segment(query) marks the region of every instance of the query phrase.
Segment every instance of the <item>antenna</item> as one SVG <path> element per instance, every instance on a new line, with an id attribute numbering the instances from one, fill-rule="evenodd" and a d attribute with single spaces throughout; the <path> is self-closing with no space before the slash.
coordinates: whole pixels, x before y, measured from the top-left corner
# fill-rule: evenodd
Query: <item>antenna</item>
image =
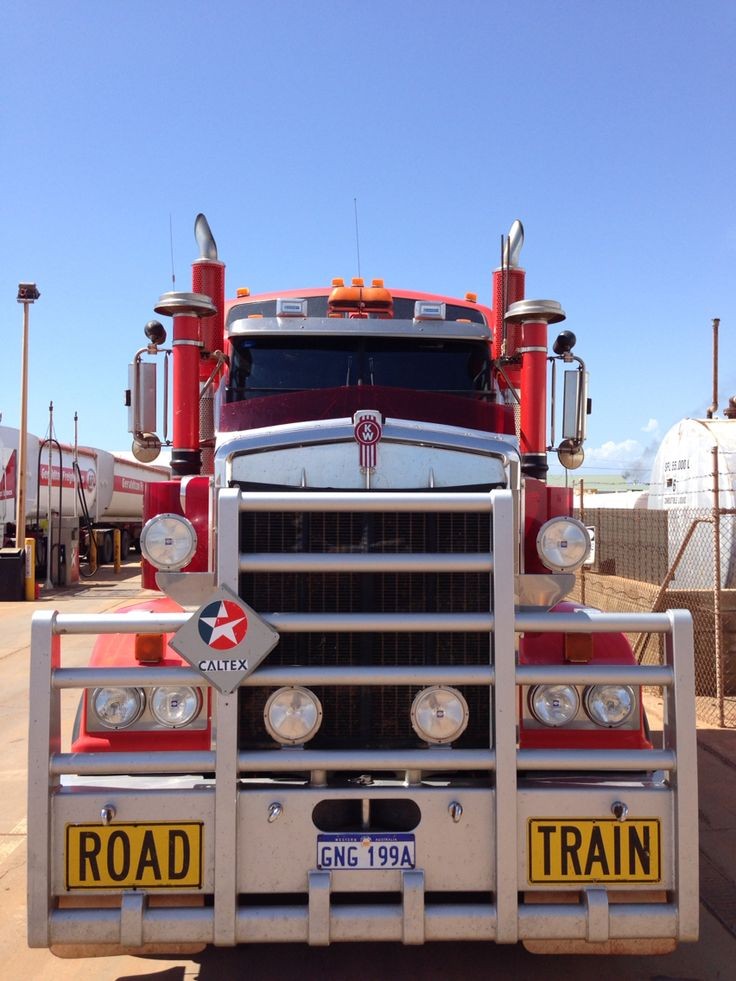
<path id="1" fill-rule="evenodd" d="M 173 235 L 173 226 L 172 215 L 170 211 L 169 221 L 170 229 L 170 251 L 171 263 L 172 285 L 172 290 L 175 290 L 175 273 L 174 258 Z"/>
<path id="2" fill-rule="evenodd" d="M 360 245 L 359 244 L 359 234 L 358 215 L 357 198 L 354 197 L 354 206 L 355 228 L 356 247 L 357 257 L 357 271 L 358 277 L 361 277 Z"/>

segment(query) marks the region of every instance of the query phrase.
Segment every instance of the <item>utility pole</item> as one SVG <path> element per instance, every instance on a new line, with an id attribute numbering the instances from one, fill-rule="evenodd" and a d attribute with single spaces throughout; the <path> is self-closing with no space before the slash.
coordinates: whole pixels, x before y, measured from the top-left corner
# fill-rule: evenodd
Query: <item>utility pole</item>
<path id="1" fill-rule="evenodd" d="M 15 522 L 16 526 L 16 548 L 25 548 L 26 514 L 26 482 L 27 460 L 27 410 L 29 323 L 29 306 L 41 296 L 35 283 L 19 283 L 17 301 L 23 305 L 23 331 L 22 348 L 21 403 L 18 460 L 18 471 Z"/>

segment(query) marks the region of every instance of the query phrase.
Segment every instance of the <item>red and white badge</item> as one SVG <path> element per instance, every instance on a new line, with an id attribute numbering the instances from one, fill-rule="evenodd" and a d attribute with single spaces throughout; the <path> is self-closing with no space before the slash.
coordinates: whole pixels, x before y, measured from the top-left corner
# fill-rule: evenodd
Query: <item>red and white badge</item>
<path id="1" fill-rule="evenodd" d="M 198 631 L 201 638 L 208 646 L 216 650 L 226 650 L 237 647 L 245 638 L 247 631 L 248 621 L 244 611 L 238 603 L 227 600 L 220 600 L 209 604 L 201 611 L 198 621 Z"/>
<path id="2" fill-rule="evenodd" d="M 354 437 L 359 446 L 359 462 L 361 471 L 367 471 L 375 469 L 377 460 L 377 446 L 382 436 L 381 413 L 375 410 L 359 410 L 354 416 Z"/>

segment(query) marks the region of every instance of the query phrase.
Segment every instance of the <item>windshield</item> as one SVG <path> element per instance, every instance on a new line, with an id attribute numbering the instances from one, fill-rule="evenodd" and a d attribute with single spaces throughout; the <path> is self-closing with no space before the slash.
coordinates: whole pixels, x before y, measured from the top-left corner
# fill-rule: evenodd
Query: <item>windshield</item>
<path id="1" fill-rule="evenodd" d="M 271 336 L 259 338 L 234 337 L 227 400 L 232 401 L 298 391 L 360 385 L 373 385 L 477 397 L 488 389 L 488 346 L 485 341 L 457 340 L 438 338 L 334 337 L 316 336 L 301 344 L 293 337 L 278 338 Z"/>

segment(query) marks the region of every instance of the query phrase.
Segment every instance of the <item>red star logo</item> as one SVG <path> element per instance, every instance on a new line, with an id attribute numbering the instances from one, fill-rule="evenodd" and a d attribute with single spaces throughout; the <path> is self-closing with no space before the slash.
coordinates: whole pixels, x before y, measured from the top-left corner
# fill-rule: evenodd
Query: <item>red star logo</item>
<path id="1" fill-rule="evenodd" d="M 210 603 L 202 612 L 199 618 L 198 625 L 199 634 L 203 641 L 210 647 L 216 650 L 227 650 L 239 645 L 245 637 L 248 627 L 247 617 L 244 610 L 236 603 L 226 600 Z"/>

